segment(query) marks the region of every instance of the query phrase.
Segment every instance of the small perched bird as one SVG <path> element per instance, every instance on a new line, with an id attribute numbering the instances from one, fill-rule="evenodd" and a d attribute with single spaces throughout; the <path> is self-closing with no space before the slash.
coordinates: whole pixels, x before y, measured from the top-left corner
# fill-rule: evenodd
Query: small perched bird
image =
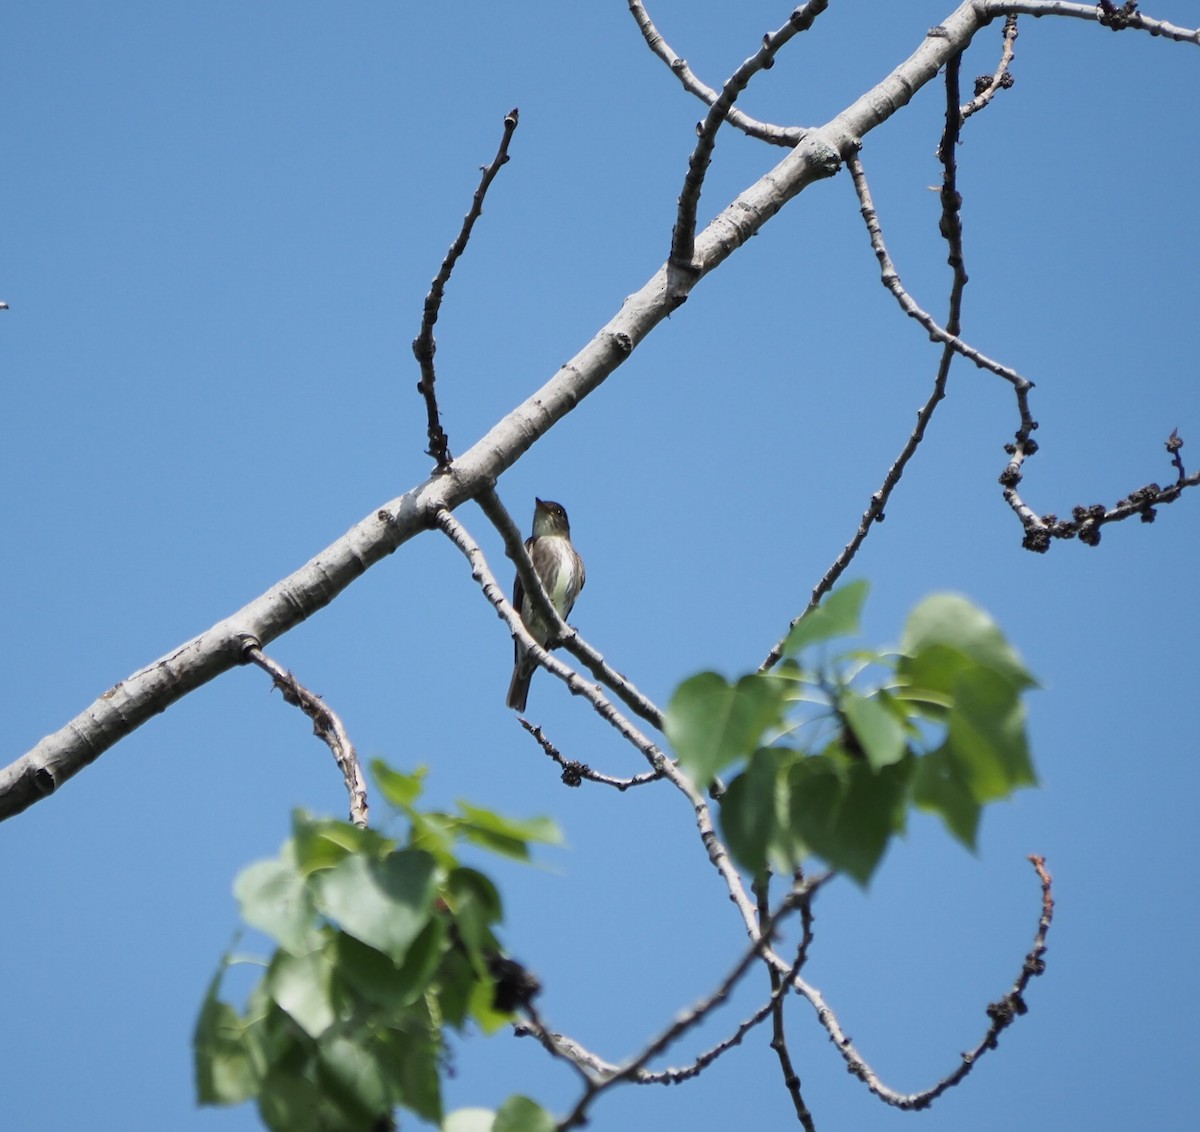
<path id="1" fill-rule="evenodd" d="M 552 605 L 561 618 L 566 619 L 585 583 L 586 576 L 583 562 L 571 543 L 568 517 L 564 508 L 558 503 L 536 499 L 532 536 L 524 543 L 533 566 Z M 518 641 L 515 646 L 515 662 L 506 705 L 517 711 L 525 711 L 531 677 L 537 666 Z M 551 630 L 535 612 L 518 575 L 515 581 L 512 603 L 532 637 L 544 648 Z"/>

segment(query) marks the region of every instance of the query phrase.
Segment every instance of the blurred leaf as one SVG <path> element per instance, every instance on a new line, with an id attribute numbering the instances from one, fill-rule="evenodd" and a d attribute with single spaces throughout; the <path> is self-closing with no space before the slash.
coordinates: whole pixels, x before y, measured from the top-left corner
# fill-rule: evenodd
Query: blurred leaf
<path id="1" fill-rule="evenodd" d="M 335 964 L 336 976 L 353 994 L 364 1002 L 389 1012 L 396 1012 L 411 1005 L 426 993 L 440 963 L 442 952 L 446 945 L 446 927 L 435 915 L 409 947 L 402 963 L 397 964 L 387 955 L 341 931 L 335 935 L 336 960 Z"/>
<path id="2" fill-rule="evenodd" d="M 348 822 L 330 818 L 312 818 L 302 813 L 298 813 L 293 816 L 293 833 L 292 846 L 298 868 L 306 875 L 335 865 L 351 854 L 358 853 L 380 856 L 393 847 L 393 843 L 374 830 L 365 829 Z"/>
<path id="3" fill-rule="evenodd" d="M 980 666 L 1003 674 L 1018 691 L 1037 685 L 1015 651 L 989 616 L 962 596 L 954 594 L 936 594 L 922 601 L 908 618 L 900 645 L 901 655 L 897 670 L 913 686 L 952 694 L 955 677 L 966 667 Z"/>
<path id="4" fill-rule="evenodd" d="M 908 788 L 915 760 L 911 758 L 875 771 L 865 762 L 854 760 L 841 761 L 824 755 L 798 759 L 787 775 L 791 831 L 815 854 L 865 886 L 879 863 L 893 834 L 904 829 Z"/>
<path id="5" fill-rule="evenodd" d="M 939 814 L 952 834 L 967 848 L 974 851 L 981 812 L 981 806 L 963 780 L 947 748 L 943 747 L 918 759 L 914 780 L 914 801 L 923 809 Z"/>
<path id="6" fill-rule="evenodd" d="M 878 699 L 865 697 L 847 688 L 839 699 L 839 705 L 862 751 L 871 767 L 876 770 L 900 761 L 907 750 L 908 733 L 903 723 Z"/>
<path id="7" fill-rule="evenodd" d="M 443 1051 L 439 1032 L 426 1011 L 419 1020 L 410 1015 L 403 1027 L 393 1025 L 380 1033 L 378 1050 L 381 1061 L 399 1092 L 400 1103 L 428 1122 L 437 1124 L 443 1117 L 440 1076 Z"/>
<path id="8" fill-rule="evenodd" d="M 272 1132 L 355 1132 L 338 1111 L 327 1102 L 323 1091 L 307 1072 L 294 1072 L 291 1067 L 275 1065 L 264 1081 L 259 1096 L 259 1112 L 264 1122 Z"/>
<path id="9" fill-rule="evenodd" d="M 458 868 L 451 873 L 447 882 L 447 901 L 461 941 L 481 975 L 487 971 L 486 954 L 497 947 L 489 927 L 502 919 L 502 910 L 499 893 L 489 879 L 481 873 L 467 868 Z"/>
<path id="10" fill-rule="evenodd" d="M 735 685 L 729 685 L 719 674 L 709 672 L 692 677 L 679 686 L 673 695 L 665 717 L 664 730 L 681 762 L 699 785 L 706 786 L 723 767 L 740 758 L 747 757 L 760 746 L 764 731 L 780 721 L 786 686 L 771 677 L 754 674 L 742 677 Z"/>
<path id="11" fill-rule="evenodd" d="M 490 1035 L 508 1027 L 512 1021 L 512 1013 L 498 1010 L 495 1006 L 495 983 L 489 974 L 474 983 L 471 988 L 467 1006 L 469 1015 L 480 1028 L 485 1035 Z"/>
<path id="12" fill-rule="evenodd" d="M 460 821 L 452 816 L 435 812 L 425 813 L 414 811 L 409 815 L 411 823 L 410 847 L 432 854 L 444 868 L 453 868 L 456 863 L 455 852 Z"/>
<path id="13" fill-rule="evenodd" d="M 860 630 L 860 614 L 870 586 L 865 580 L 860 580 L 835 589 L 816 608 L 806 612 L 788 634 L 783 647 L 784 655 L 793 656 L 806 647 L 837 637 L 857 635 Z"/>
<path id="14" fill-rule="evenodd" d="M 466 840 L 485 847 L 496 853 L 523 861 L 529 859 L 528 843 L 559 844 L 562 840 L 561 832 L 555 822 L 547 817 L 522 820 L 511 819 L 459 800 L 458 806 L 462 816 L 459 823 L 459 831 Z"/>
<path id="15" fill-rule="evenodd" d="M 985 668 L 962 673 L 956 683 L 954 704 L 947 719 L 947 753 L 954 761 L 958 777 L 979 803 L 1008 797 L 1014 788 L 1034 784 L 1036 780 L 1027 746 L 1024 708 L 1015 689 L 1004 677 Z"/>
<path id="16" fill-rule="evenodd" d="M 553 1117 L 534 1101 L 524 1096 L 516 1095 L 507 1099 L 496 1114 L 493 1132 L 554 1132 L 557 1125 Z"/>
<path id="17" fill-rule="evenodd" d="M 407 813 L 413 808 L 422 791 L 428 768 L 423 766 L 417 768 L 410 774 L 405 774 L 392 768 L 382 760 L 377 758 L 371 761 L 371 772 L 381 796 L 398 809 Z"/>
<path id="18" fill-rule="evenodd" d="M 393 1091 L 390 1087 L 384 1069 L 373 1054 L 374 1041 L 357 1041 L 344 1034 L 330 1033 L 319 1042 L 315 1069 L 317 1082 L 321 1085 L 327 1101 L 332 1102 L 344 1114 L 348 1127 L 368 1130 L 376 1122 L 389 1115 L 394 1107 Z"/>
<path id="19" fill-rule="evenodd" d="M 723 839 L 734 858 L 744 869 L 757 874 L 769 865 L 785 872 L 792 868 L 794 851 L 790 836 L 779 818 L 777 797 L 779 793 L 778 778 L 783 752 L 773 748 L 760 748 L 751 758 L 744 772 L 732 779 L 720 801 L 719 818 Z"/>
<path id="20" fill-rule="evenodd" d="M 490 1110 L 478 1108 L 456 1110 L 448 1115 L 442 1123 L 441 1132 L 492 1132 L 496 1115 Z"/>
<path id="21" fill-rule="evenodd" d="M 244 921 L 273 937 L 281 946 L 294 953 L 301 954 L 308 950 L 316 911 L 303 877 L 297 870 L 279 859 L 256 862 L 241 871 L 235 881 L 234 890 Z"/>
<path id="22" fill-rule="evenodd" d="M 265 978 L 266 990 L 274 1001 L 312 1038 L 319 1038 L 333 1023 L 335 1018 L 330 991 L 332 964 L 322 948 L 303 955 L 294 955 L 286 951 L 278 951 L 272 961 Z"/>
<path id="23" fill-rule="evenodd" d="M 437 865 L 429 854 L 415 850 L 397 850 L 380 860 L 350 856 L 334 868 L 315 875 L 314 881 L 321 905 L 331 918 L 346 932 L 398 961 L 403 960 L 409 946 L 429 921 L 436 892 Z"/>
<path id="24" fill-rule="evenodd" d="M 233 1007 L 221 1001 L 218 996 L 225 965 L 221 969 L 209 985 L 193 1035 L 195 1082 L 198 1104 L 238 1105 L 254 1096 L 258 1087 L 259 1066 L 256 1062 L 253 1043 L 248 1040 L 246 1025 Z"/>

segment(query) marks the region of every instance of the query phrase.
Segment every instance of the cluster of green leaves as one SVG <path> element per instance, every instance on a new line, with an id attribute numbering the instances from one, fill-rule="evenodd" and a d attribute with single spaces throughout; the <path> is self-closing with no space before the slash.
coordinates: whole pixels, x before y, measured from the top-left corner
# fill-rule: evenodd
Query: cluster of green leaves
<path id="1" fill-rule="evenodd" d="M 404 844 L 346 822 L 295 815 L 292 834 L 278 858 L 250 865 L 239 876 L 234 887 L 244 920 L 278 944 L 242 1011 L 220 998 L 221 983 L 234 958 L 226 956 L 206 995 L 195 1033 L 196 1086 L 201 1104 L 234 1104 L 255 1099 L 265 1125 L 280 1132 L 359 1132 L 390 1127 L 393 1110 L 403 1106 L 430 1122 L 442 1123 L 441 1071 L 445 1060 L 444 1028 L 461 1029 L 471 1022 L 490 1033 L 508 1021 L 513 1002 L 497 991 L 497 959 L 502 954 L 493 930 L 503 916 L 499 894 L 485 874 L 460 864 L 455 853 L 462 841 L 517 859 L 528 860 L 530 843 L 559 841 L 558 830 L 550 820 L 514 821 L 460 801 L 455 814 L 418 809 L 424 771 L 405 776 L 377 761 L 372 768 L 380 793 L 408 819 L 409 834 Z M 496 1113 L 468 1109 L 447 1117 L 445 1127 L 465 1132 L 546 1132 L 555 1122 L 531 1100 L 514 1096 Z"/>
<path id="2" fill-rule="evenodd" d="M 796 624 L 785 643 L 784 660 L 773 672 L 748 674 L 731 683 L 711 671 L 690 678 L 677 689 L 667 711 L 666 732 L 683 766 L 703 787 L 735 768 L 719 807 L 723 837 L 736 860 L 748 870 L 789 872 L 810 854 L 866 884 L 894 835 L 903 832 L 910 805 L 938 813 L 957 839 L 974 849 L 982 807 L 1036 781 L 1027 742 L 1022 695 L 1036 683 L 992 619 L 960 595 L 940 594 L 923 600 L 909 616 L 896 652 L 855 650 L 829 656 L 829 641 L 857 634 L 867 583 L 857 582 L 836 591 Z M 806 660 L 814 651 L 823 654 L 819 664 Z"/>

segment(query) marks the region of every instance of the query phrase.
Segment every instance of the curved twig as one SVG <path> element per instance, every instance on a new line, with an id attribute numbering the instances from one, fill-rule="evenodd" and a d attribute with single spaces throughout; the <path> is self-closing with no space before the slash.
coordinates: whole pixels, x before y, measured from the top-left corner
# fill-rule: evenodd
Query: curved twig
<path id="1" fill-rule="evenodd" d="M 441 425 L 435 389 L 436 377 L 434 358 L 436 347 L 433 328 L 438 318 L 446 287 L 457 260 L 465 250 L 475 223 L 481 214 L 485 196 L 500 168 L 509 161 L 508 148 L 519 121 L 519 111 L 515 107 L 505 117 L 502 139 L 493 161 L 482 169 L 482 177 L 459 233 L 444 259 L 425 300 L 421 327 L 411 346 L 422 374 L 416 389 L 425 399 L 427 415 L 428 454 L 435 459 L 437 472 L 447 471 L 452 461 L 447 436 Z"/>
<path id="2" fill-rule="evenodd" d="M 717 100 L 720 94 L 697 77 L 683 58 L 677 55 L 658 30 L 641 0 L 628 0 L 628 7 L 652 52 L 664 61 L 686 90 L 711 107 Z M 774 145 L 791 148 L 801 140 L 807 131 L 804 127 L 788 127 L 762 122 L 751 117 L 735 107 L 731 107 L 726 117 L 730 125 L 757 139 Z"/>
<path id="3" fill-rule="evenodd" d="M 257 640 L 246 635 L 243 645 L 245 658 L 268 673 L 288 704 L 299 707 L 313 722 L 314 734 L 328 746 L 343 775 L 350 800 L 349 816 L 352 823 L 367 828 L 369 815 L 365 779 L 354 747 L 340 718 L 323 699 L 307 689 L 289 672 L 263 652 Z"/>

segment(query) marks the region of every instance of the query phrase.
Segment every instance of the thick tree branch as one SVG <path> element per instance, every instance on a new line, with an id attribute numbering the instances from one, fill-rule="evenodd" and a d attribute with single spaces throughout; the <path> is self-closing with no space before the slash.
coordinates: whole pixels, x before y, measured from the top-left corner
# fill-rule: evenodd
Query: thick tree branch
<path id="1" fill-rule="evenodd" d="M 777 165 L 739 195 L 696 238 L 691 271 L 683 272 L 664 264 L 548 383 L 506 416 L 449 468 L 372 512 L 311 561 L 241 609 L 103 693 L 93 704 L 0 772 L 0 820 L 13 816 L 51 793 L 129 733 L 185 695 L 244 661 L 241 641 L 247 634 L 266 645 L 328 604 L 353 581 L 432 523 L 439 511 L 451 511 L 489 486 L 550 428 L 607 379 L 654 328 L 684 302 L 693 286 L 759 232 L 785 205 L 812 184 L 835 174 L 844 159 L 857 151 L 862 137 L 901 109 L 996 15 L 1070 5 L 998 4 L 967 0 L 894 71 L 824 126 L 809 132 Z"/>

